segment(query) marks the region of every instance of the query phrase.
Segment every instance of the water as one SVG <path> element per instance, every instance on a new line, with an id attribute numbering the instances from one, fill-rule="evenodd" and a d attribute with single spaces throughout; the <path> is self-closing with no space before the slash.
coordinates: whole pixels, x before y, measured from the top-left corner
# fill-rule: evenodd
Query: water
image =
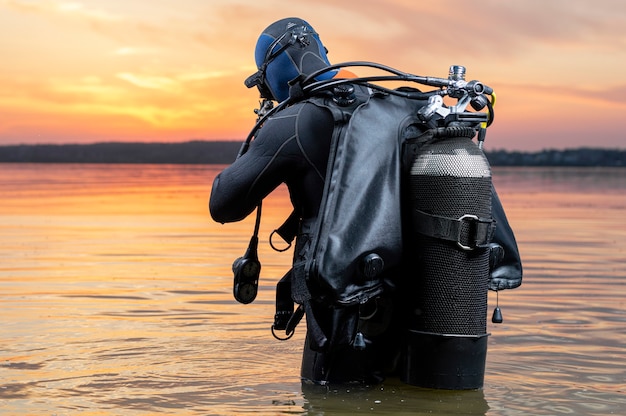
<path id="1" fill-rule="evenodd" d="M 489 326 L 490 337 L 484 390 L 456 392 L 422 390 L 391 379 L 381 385 L 328 391 L 301 391 L 299 369 L 304 330 L 300 328 L 289 342 L 277 342 L 268 331 L 273 319 L 274 284 L 288 268 L 291 253 L 275 253 L 265 243 L 269 234 L 289 212 L 286 192 L 281 187 L 264 205 L 260 255 L 263 265 L 259 297 L 252 305 L 238 305 L 232 298 L 231 260 L 243 254 L 253 226 L 253 218 L 237 224 L 222 225 L 211 222 L 206 206 L 212 179 L 220 167 L 193 166 L 0 164 L 0 302 L 3 311 L 0 338 L 0 415 L 142 415 L 165 414 L 196 415 L 345 415 L 354 414 L 435 415 L 626 415 L 626 169 L 494 168 L 495 183 L 517 236 L 526 271 L 522 287 L 499 294 L 505 323 Z M 490 311 L 495 304 L 495 294 L 490 294 Z"/>

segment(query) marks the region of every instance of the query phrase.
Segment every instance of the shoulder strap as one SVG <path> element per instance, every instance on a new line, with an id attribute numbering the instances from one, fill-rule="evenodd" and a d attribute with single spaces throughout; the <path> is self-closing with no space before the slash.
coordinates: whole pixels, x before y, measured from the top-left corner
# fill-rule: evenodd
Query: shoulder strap
<path id="1" fill-rule="evenodd" d="M 337 140 L 342 131 L 343 126 L 347 124 L 352 114 L 357 107 L 367 99 L 363 94 L 355 94 L 354 99 L 354 103 L 340 96 L 323 96 L 312 97 L 306 100 L 329 110 L 333 116 L 334 124 L 333 135 L 331 141 L 331 150 L 333 158 Z M 294 209 L 281 226 L 274 230 L 274 233 L 278 234 L 286 243 L 291 244 L 297 234 L 300 217 Z M 345 103 L 345 106 L 337 105 L 337 101 Z M 330 104 L 331 100 L 335 104 Z M 325 173 L 328 175 L 328 171 Z"/>

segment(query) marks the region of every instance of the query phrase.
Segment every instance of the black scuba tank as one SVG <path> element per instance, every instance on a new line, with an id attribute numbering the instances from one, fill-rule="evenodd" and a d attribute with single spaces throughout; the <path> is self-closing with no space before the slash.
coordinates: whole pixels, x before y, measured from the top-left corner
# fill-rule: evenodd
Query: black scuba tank
<path id="1" fill-rule="evenodd" d="M 470 389 L 482 387 L 487 345 L 486 325 L 489 264 L 488 244 L 494 231 L 494 224 L 491 213 L 491 190 L 492 182 L 490 166 L 481 149 L 468 137 L 442 137 L 431 141 L 421 147 L 413 160 L 407 180 L 409 233 L 406 258 L 411 259 L 406 277 L 410 294 L 407 299 L 408 321 L 407 340 L 404 353 L 403 382 L 424 387 L 450 389 Z"/>

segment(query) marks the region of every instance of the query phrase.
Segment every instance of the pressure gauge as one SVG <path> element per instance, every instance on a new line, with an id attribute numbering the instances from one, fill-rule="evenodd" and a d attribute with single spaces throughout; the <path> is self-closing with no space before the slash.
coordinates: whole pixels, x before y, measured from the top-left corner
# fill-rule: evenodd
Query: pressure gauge
<path id="1" fill-rule="evenodd" d="M 234 279 L 233 294 L 236 300 L 241 303 L 246 304 L 251 303 L 256 298 L 258 290 L 258 282 L 261 266 L 259 262 L 256 258 L 250 258 L 245 256 L 237 259 L 233 264 Z"/>

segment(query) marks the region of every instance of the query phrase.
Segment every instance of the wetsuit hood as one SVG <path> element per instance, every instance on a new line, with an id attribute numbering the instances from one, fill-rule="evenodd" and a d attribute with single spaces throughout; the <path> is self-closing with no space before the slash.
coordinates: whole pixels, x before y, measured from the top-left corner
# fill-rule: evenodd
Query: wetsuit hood
<path id="1" fill-rule="evenodd" d="M 257 86 L 264 98 L 272 99 L 280 102 L 289 97 L 289 82 L 300 75 L 308 75 L 330 65 L 327 56 L 327 52 L 318 35 L 312 27 L 305 21 L 299 18 L 292 17 L 279 20 L 273 23 L 264 30 L 258 39 L 255 50 L 255 61 L 259 71 L 248 78 L 244 84 L 249 87 Z M 317 80 L 329 79 L 335 75 L 336 71 L 329 71 L 318 76 Z"/>

